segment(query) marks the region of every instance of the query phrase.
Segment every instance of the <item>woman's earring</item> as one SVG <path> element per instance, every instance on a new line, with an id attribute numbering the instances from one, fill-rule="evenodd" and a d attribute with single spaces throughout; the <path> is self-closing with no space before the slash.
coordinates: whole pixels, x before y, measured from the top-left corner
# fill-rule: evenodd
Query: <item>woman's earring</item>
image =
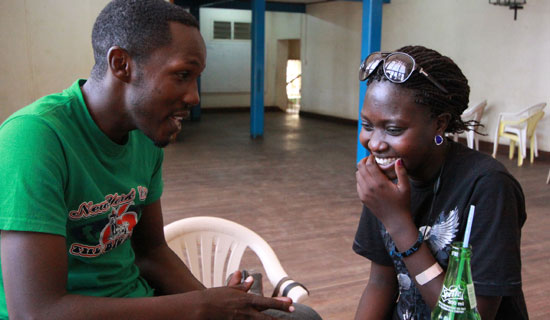
<path id="1" fill-rule="evenodd" d="M 442 144 L 444 140 L 442 136 L 440 135 L 436 135 L 434 139 L 436 145 L 438 146 Z"/>

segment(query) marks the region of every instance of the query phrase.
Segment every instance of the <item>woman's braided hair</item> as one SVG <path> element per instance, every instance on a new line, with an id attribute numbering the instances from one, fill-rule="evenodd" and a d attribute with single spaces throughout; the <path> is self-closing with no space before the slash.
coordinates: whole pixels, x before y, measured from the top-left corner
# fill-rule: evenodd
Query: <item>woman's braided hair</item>
<path id="1" fill-rule="evenodd" d="M 442 55 L 436 51 L 422 46 L 405 46 L 395 51 L 406 53 L 413 57 L 417 65 L 417 69 L 406 82 L 398 85 L 414 91 L 416 103 L 427 106 L 434 117 L 444 113 L 449 113 L 451 117 L 448 127 L 446 128 L 446 132 L 453 133 L 459 133 L 472 129 L 477 132 L 475 128 L 481 125 L 477 122 L 472 120 L 465 122 L 461 120 L 461 114 L 468 108 L 470 90 L 467 79 L 459 68 L 451 58 Z M 447 89 L 448 93 L 445 93 L 428 80 L 425 76 L 421 75 L 418 71 L 420 67 Z M 368 85 L 373 81 L 387 81 L 383 74 L 383 68 L 379 67 L 377 71 L 368 78 Z"/>

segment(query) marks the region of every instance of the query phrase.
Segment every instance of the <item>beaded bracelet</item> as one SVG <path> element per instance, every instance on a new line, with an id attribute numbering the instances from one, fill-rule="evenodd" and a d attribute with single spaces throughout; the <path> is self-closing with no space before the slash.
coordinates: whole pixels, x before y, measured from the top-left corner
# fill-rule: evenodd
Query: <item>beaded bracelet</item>
<path id="1" fill-rule="evenodd" d="M 398 252 L 396 247 L 395 249 L 390 251 L 390 256 L 396 256 L 402 258 L 408 257 L 417 251 L 418 251 L 423 241 L 423 234 L 419 231 L 418 239 L 417 240 L 409 249 L 404 252 Z"/>

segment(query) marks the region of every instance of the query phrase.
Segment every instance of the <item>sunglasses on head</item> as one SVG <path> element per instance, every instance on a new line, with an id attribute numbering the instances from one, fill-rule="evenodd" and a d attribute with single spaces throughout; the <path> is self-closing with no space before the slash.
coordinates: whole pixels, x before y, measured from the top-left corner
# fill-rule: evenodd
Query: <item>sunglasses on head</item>
<path id="1" fill-rule="evenodd" d="M 413 57 L 406 53 L 400 52 L 394 52 L 390 53 L 386 52 L 373 52 L 361 63 L 359 70 L 359 80 L 363 81 L 373 74 L 382 61 L 383 72 L 384 76 L 390 81 L 394 83 L 403 83 L 407 81 L 415 70 L 418 69 L 419 73 L 426 77 L 428 80 L 444 93 L 448 93 L 448 90 L 435 79 L 423 70 L 423 68 L 417 65 Z"/>

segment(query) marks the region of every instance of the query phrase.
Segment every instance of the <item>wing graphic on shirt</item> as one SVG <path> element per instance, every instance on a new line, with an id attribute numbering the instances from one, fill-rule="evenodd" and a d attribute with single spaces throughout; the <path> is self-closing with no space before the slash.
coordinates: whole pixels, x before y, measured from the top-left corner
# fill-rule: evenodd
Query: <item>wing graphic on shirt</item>
<path id="1" fill-rule="evenodd" d="M 452 242 L 455 237 L 458 230 L 459 221 L 458 212 L 458 208 L 454 208 L 456 209 L 451 210 L 447 215 L 441 214 L 432 227 L 428 226 L 423 226 L 419 228 L 419 231 L 424 234 L 425 232 L 425 240 L 427 240 L 432 252 L 436 253 L 436 252 L 441 250 L 447 246 Z"/>

